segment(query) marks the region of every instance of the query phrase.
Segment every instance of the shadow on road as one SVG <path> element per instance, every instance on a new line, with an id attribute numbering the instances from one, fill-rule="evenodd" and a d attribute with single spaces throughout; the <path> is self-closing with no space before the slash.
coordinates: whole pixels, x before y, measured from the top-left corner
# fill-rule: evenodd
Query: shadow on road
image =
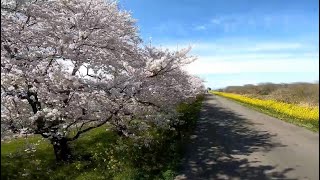
<path id="1" fill-rule="evenodd" d="M 259 161 L 245 158 L 246 155 L 249 155 L 255 152 L 267 152 L 276 147 L 282 147 L 283 145 L 271 141 L 271 138 L 276 135 L 261 131 L 258 131 L 251 127 L 253 124 L 241 116 L 221 107 L 216 100 L 214 104 L 208 104 L 207 102 L 213 99 L 213 96 L 207 96 L 204 104 L 200 116 L 194 135 L 193 134 L 186 148 L 185 160 L 183 159 L 181 170 L 181 175 L 177 176 L 176 179 L 214 179 L 218 180 L 223 179 L 255 179 L 259 180 L 270 179 L 288 179 L 285 174 L 294 169 L 288 168 L 280 172 L 272 171 L 276 167 L 268 165 L 259 165 Z"/>

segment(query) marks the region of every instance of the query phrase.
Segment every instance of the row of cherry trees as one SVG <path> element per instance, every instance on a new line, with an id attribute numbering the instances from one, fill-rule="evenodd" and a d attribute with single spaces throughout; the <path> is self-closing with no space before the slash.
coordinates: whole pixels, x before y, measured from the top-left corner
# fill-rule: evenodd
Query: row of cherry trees
<path id="1" fill-rule="evenodd" d="M 49 139 L 54 148 L 57 160 L 68 160 L 70 153 L 67 143 L 76 139 L 85 132 L 108 123 L 122 136 L 135 136 L 135 132 L 145 130 L 152 125 L 161 128 L 172 128 L 172 124 L 179 123 L 175 109 L 179 103 L 194 99 L 196 95 L 203 92 L 204 88 L 202 80 L 184 71 L 180 68 L 196 59 L 188 55 L 189 49 L 183 49 L 173 52 L 150 46 L 144 46 L 138 34 L 134 19 L 126 11 L 118 9 L 118 4 L 112 1 L 94 0 L 9 0 L 1 2 L 1 120 L 2 132 L 37 134 Z M 132 126 L 132 120 L 140 122 Z"/>

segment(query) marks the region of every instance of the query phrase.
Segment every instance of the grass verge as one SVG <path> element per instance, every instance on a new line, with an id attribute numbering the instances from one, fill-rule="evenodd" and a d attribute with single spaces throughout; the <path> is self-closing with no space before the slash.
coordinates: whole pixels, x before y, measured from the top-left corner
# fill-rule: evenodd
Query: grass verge
<path id="1" fill-rule="evenodd" d="M 292 104 L 285 103 L 272 100 L 264 100 L 253 98 L 251 98 L 237 94 L 220 92 L 211 91 L 211 93 L 220 96 L 233 100 L 247 107 L 249 107 L 261 112 L 277 118 L 296 125 L 303 127 L 315 132 L 319 132 L 319 108 L 312 108 L 304 107 Z"/>
<path id="2" fill-rule="evenodd" d="M 70 144 L 73 154 L 74 160 L 70 163 L 57 163 L 55 160 L 53 149 L 48 141 L 39 136 L 15 139 L 10 141 L 1 142 L 1 179 L 22 179 L 26 180 L 37 179 L 74 179 L 78 180 L 95 179 L 113 179 L 117 180 L 146 179 L 173 179 L 177 174 L 176 170 L 181 159 L 183 150 L 181 146 L 194 127 L 202 104 L 203 97 L 198 97 L 196 101 L 190 104 L 184 103 L 178 106 L 177 109 L 181 114 L 180 119 L 185 121 L 186 123 L 175 126 L 176 131 L 152 128 L 147 132 L 143 132 L 142 137 L 136 139 L 121 137 L 114 132 L 106 125 L 90 131 L 85 134 L 75 141 Z"/>

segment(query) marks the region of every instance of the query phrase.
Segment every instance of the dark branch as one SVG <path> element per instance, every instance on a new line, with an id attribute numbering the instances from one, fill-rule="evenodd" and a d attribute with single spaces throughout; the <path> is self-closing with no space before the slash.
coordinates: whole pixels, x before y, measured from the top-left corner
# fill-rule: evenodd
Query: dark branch
<path id="1" fill-rule="evenodd" d="M 86 132 L 92 129 L 97 128 L 103 125 L 110 120 L 112 120 L 110 119 L 114 116 L 112 115 L 103 121 L 94 126 L 91 126 L 85 129 L 78 131 L 76 135 L 74 137 L 66 139 L 68 140 L 66 141 L 72 141 L 78 139 L 81 134 Z"/>

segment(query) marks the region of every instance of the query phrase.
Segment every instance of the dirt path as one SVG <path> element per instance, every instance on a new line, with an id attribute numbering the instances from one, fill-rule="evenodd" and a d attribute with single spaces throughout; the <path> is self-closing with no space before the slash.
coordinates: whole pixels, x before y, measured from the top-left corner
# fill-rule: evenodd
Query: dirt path
<path id="1" fill-rule="evenodd" d="M 194 180 L 201 179 L 239 179 L 243 180 L 248 179 L 258 180 L 271 179 L 304 179 L 319 180 L 319 134 L 311 132 L 307 130 L 260 113 L 223 98 L 207 94 L 194 135 L 191 136 L 191 141 L 188 145 L 181 169 L 181 174 L 175 179 L 190 179 Z"/>

